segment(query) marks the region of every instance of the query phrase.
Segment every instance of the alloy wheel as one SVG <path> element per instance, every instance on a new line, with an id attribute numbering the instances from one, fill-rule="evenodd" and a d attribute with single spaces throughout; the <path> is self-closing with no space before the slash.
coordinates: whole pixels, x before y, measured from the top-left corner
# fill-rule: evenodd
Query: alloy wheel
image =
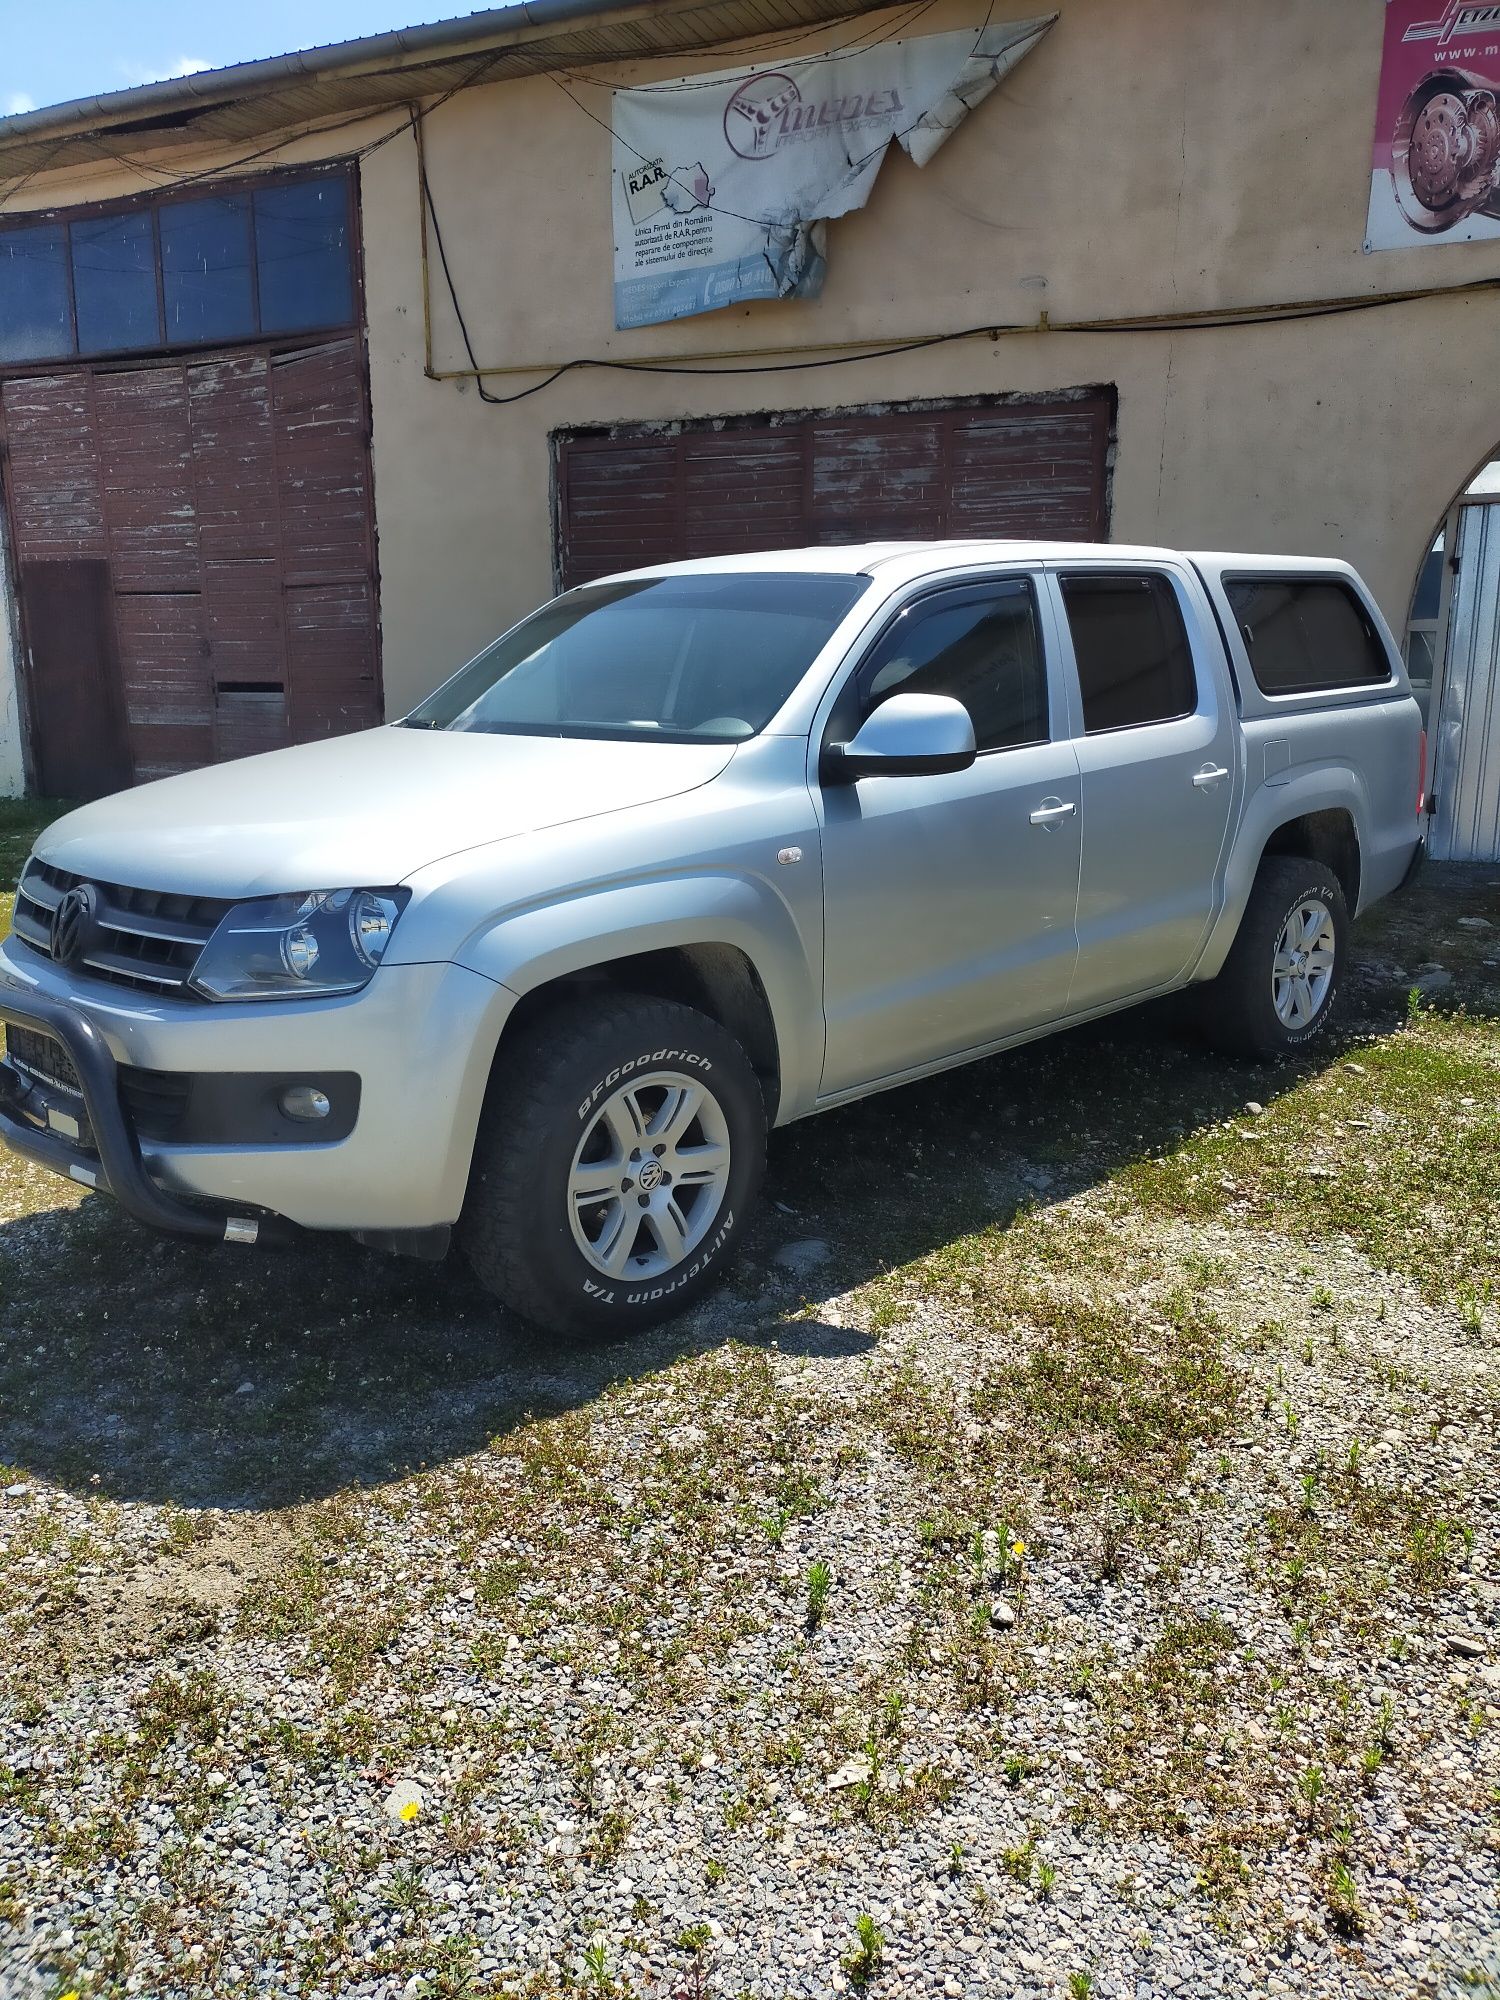
<path id="1" fill-rule="evenodd" d="M 1299 1031 L 1309 1026 L 1324 1005 L 1334 976 L 1336 943 L 1333 915 L 1319 897 L 1308 896 L 1293 909 L 1284 922 L 1275 948 L 1272 979 L 1273 1001 L 1278 1018 L 1287 1029 Z"/>
<path id="2" fill-rule="evenodd" d="M 688 1260 L 706 1237 L 722 1206 L 730 1175 L 731 1151 L 728 1123 L 716 1098 L 701 1080 L 664 1069 L 631 1079 L 598 1105 L 574 1155 L 567 1186 L 568 1217 L 575 1244 L 594 1270 L 614 1279 L 648 1279 L 666 1275 Z"/>

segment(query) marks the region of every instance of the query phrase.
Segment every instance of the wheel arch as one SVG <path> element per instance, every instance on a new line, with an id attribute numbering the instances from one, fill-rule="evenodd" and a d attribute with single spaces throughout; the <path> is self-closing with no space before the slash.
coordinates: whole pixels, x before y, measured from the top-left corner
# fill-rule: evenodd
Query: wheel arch
<path id="1" fill-rule="evenodd" d="M 508 1020 L 496 1051 L 495 1064 L 502 1062 L 518 1035 L 540 1022 L 559 1004 L 597 992 L 625 993 L 681 1002 L 707 1015 L 733 1035 L 747 1054 L 765 1096 L 768 1120 L 774 1123 L 781 1093 L 781 1057 L 774 1014 L 756 965 L 739 946 L 715 942 L 696 942 L 624 953 L 543 979 L 523 992 Z"/>
<path id="2" fill-rule="evenodd" d="M 1326 865 L 1339 881 L 1352 917 L 1360 906 L 1361 856 L 1358 828 L 1352 811 L 1345 806 L 1306 812 L 1284 822 L 1272 832 L 1261 851 L 1260 861 L 1274 855 L 1301 857 Z"/>
<path id="3" fill-rule="evenodd" d="M 1361 785 L 1353 770 L 1311 770 L 1285 785 L 1264 786 L 1252 794 L 1226 870 L 1224 899 L 1193 978 L 1211 980 L 1222 968 L 1236 936 L 1262 863 L 1272 856 L 1301 856 L 1329 867 L 1343 889 L 1351 918 L 1358 913 L 1362 889 L 1364 836 L 1368 815 Z"/>
<path id="4" fill-rule="evenodd" d="M 764 882 L 728 873 L 704 873 L 680 878 L 618 884 L 510 914 L 469 943 L 462 962 L 505 985 L 518 999 L 500 1037 L 495 1062 L 503 1061 L 519 1027 L 534 1021 L 561 997 L 594 986 L 679 1000 L 708 1014 L 739 1039 L 761 1080 L 772 1122 L 782 1122 L 812 1107 L 822 1064 L 822 1016 L 816 963 L 821 941 L 805 942 L 787 905 Z"/>

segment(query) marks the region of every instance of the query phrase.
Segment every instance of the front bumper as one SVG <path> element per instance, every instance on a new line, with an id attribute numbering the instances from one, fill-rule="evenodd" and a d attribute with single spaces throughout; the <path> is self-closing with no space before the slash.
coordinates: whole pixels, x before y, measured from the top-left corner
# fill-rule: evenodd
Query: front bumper
<path id="1" fill-rule="evenodd" d="M 120 1103 L 117 1065 L 106 1041 L 86 1018 L 64 1003 L 39 997 L 21 998 L 0 990 L 0 1022 L 48 1036 L 64 1049 L 82 1088 L 82 1107 L 69 1093 L 28 1077 L 9 1063 L 0 1064 L 0 1138 L 16 1153 L 84 1185 L 111 1193 L 123 1208 L 148 1226 L 180 1235 L 255 1242 L 269 1218 L 219 1214 L 162 1190 L 145 1170 L 138 1138 Z"/>
<path id="2" fill-rule="evenodd" d="M 0 1018 L 50 1036 L 66 1049 L 85 1091 L 89 1146 L 51 1119 L 46 1084 L 0 1065 L 0 1135 L 14 1150 L 76 1180 L 104 1187 L 153 1227 L 222 1237 L 226 1215 L 260 1220 L 263 1239 L 274 1216 L 306 1228 L 402 1235 L 452 1224 L 462 1209 L 478 1116 L 499 1035 L 516 997 L 508 989 L 468 969 L 449 964 L 386 966 L 360 994 L 317 1000 L 236 1005 L 159 998 L 67 974 L 11 939 L 0 945 Z M 171 1074 L 216 1075 L 352 1072 L 362 1079 L 357 1119 L 345 1138 L 317 1145 L 173 1143 L 138 1133 L 122 1104 L 118 1075 L 127 1067 Z"/>

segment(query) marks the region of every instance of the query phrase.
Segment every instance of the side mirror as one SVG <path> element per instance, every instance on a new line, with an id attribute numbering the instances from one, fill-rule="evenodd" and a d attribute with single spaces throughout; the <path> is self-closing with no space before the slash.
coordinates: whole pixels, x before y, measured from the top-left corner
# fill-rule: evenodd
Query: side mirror
<path id="1" fill-rule="evenodd" d="M 826 782 L 849 782 L 865 776 L 934 775 L 966 770 L 976 760 L 976 742 L 971 717 L 962 703 L 952 697 L 898 692 L 880 704 L 866 719 L 849 743 L 825 748 L 822 774 Z"/>

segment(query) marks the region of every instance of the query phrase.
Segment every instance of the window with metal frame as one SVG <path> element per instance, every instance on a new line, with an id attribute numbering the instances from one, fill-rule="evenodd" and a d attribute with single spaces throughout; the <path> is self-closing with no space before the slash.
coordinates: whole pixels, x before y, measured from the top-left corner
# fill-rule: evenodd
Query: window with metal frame
<path id="1" fill-rule="evenodd" d="M 1441 592 L 1445 547 L 1445 533 L 1440 532 L 1423 563 L 1407 630 L 1406 663 L 1409 678 L 1415 689 L 1431 689 L 1435 674 L 1437 639 L 1440 621 Z"/>
<path id="2" fill-rule="evenodd" d="M 1176 719 L 1195 712 L 1197 688 L 1189 641 L 1175 589 L 1163 573 L 1108 572 L 1061 573 L 1059 581 L 1074 648 L 1083 707 L 1084 732 L 1093 734 Z"/>
<path id="3" fill-rule="evenodd" d="M 0 366 L 188 347 L 348 327 L 356 319 L 353 184 L 349 171 L 339 168 L 309 175 L 159 196 L 0 227 Z"/>
<path id="4" fill-rule="evenodd" d="M 1392 673 L 1385 646 L 1365 606 L 1347 584 L 1335 577 L 1244 575 L 1225 580 L 1225 592 L 1245 642 L 1255 680 L 1262 692 L 1274 696 L 1390 683 Z"/>
<path id="5" fill-rule="evenodd" d="M 68 277 L 66 228 L 61 224 L 41 223 L 0 231 L 0 360 L 49 359 L 72 354 L 72 307 Z"/>
<path id="6" fill-rule="evenodd" d="M 249 193 L 223 193 L 164 203 L 158 213 L 167 343 L 173 345 L 229 340 L 256 323 L 255 290 L 250 253 L 251 205 Z"/>
<path id="7" fill-rule="evenodd" d="M 980 754 L 1048 740 L 1049 714 L 1046 669 L 1033 588 L 1029 578 L 1017 577 L 941 591 L 918 599 L 904 609 L 877 642 L 854 676 L 859 720 L 895 693 L 942 694 L 961 701 L 970 714 Z"/>

